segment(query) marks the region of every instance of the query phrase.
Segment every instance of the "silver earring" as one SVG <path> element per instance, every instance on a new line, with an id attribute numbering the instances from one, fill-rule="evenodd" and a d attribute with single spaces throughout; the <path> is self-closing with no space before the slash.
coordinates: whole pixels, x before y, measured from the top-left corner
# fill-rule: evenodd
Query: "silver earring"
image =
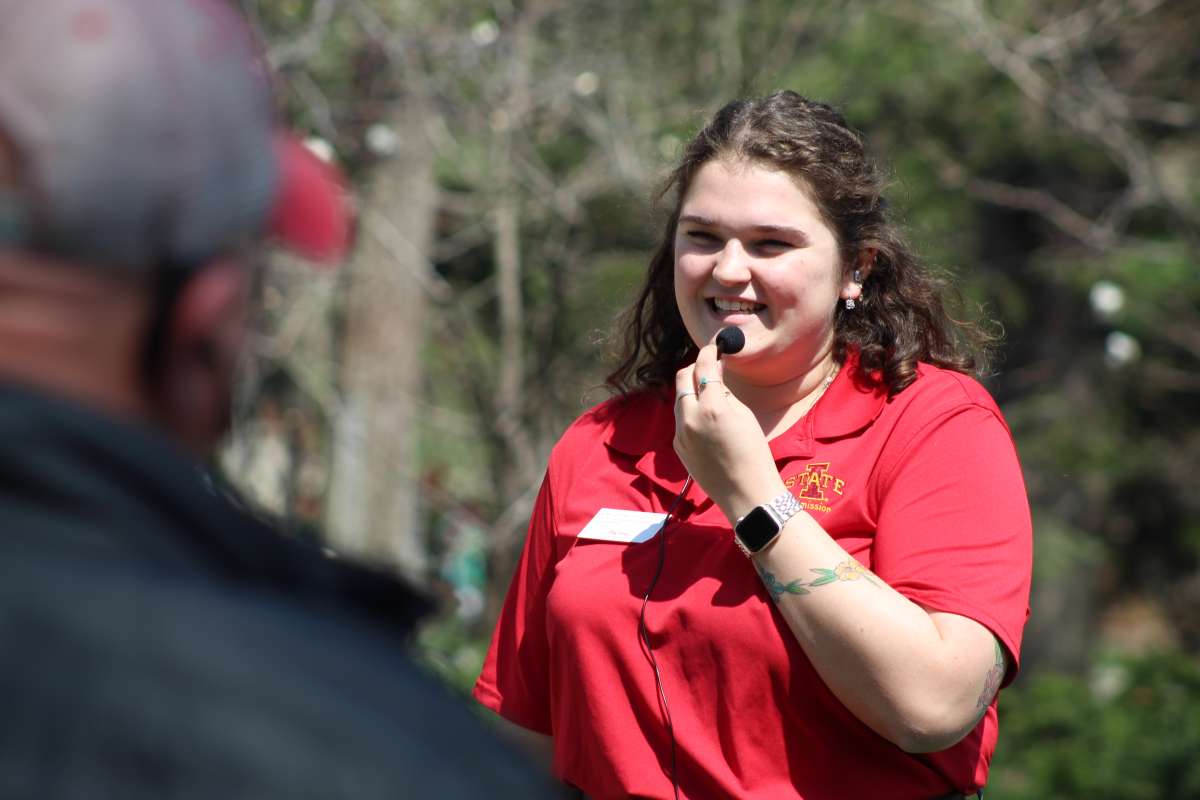
<path id="1" fill-rule="evenodd" d="M 859 269 L 855 269 L 852 274 L 852 282 L 861 288 L 862 283 L 861 272 Z M 855 309 L 856 305 L 855 298 L 845 298 L 845 309 L 848 311 Z"/>

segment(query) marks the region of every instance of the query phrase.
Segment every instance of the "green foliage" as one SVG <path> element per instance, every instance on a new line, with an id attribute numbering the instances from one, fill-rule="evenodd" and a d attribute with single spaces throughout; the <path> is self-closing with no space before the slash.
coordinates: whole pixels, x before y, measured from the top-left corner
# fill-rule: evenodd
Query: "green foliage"
<path id="1" fill-rule="evenodd" d="M 1200 663 L 1194 657 L 1171 653 L 1099 661 L 1088 680 L 1073 675 L 1041 674 L 1002 693 L 1000 704 L 1001 739 L 992 767 L 987 795 L 998 800 L 1055 800 L 1072 797 L 1100 800 L 1162 800 L 1200 797 Z"/>
<path id="2" fill-rule="evenodd" d="M 490 637 L 484 635 L 452 614 L 446 614 L 426 624 L 418 634 L 416 651 L 419 661 L 456 692 L 465 697 L 469 695 L 482 667 Z"/>
<path id="3" fill-rule="evenodd" d="M 1038 583 L 1061 581 L 1069 578 L 1073 573 L 1094 570 L 1103 565 L 1106 553 L 1103 544 L 1097 541 L 1086 531 L 1074 528 L 1061 518 L 1040 508 L 1034 508 L 1033 520 L 1036 534 L 1034 544 L 1034 581 Z"/>

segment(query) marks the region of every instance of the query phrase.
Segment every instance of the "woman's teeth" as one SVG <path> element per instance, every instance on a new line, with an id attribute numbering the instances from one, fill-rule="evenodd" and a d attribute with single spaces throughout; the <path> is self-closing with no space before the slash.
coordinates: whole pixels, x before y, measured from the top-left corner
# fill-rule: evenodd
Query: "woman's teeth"
<path id="1" fill-rule="evenodd" d="M 708 301 L 716 311 L 723 312 L 731 312 L 754 313 L 764 308 L 763 304 L 745 301 L 732 300 L 717 298 L 712 298 Z"/>

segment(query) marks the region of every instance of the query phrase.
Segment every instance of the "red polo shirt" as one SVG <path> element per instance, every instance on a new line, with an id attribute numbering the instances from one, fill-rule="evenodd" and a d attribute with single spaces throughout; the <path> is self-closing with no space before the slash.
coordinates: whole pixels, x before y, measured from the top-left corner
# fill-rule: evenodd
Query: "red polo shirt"
<path id="1" fill-rule="evenodd" d="M 555 774 L 595 798 L 671 797 L 670 746 L 650 664 L 638 640 L 639 607 L 660 560 L 658 538 L 636 545 L 576 538 L 601 507 L 664 512 L 681 489 L 687 473 L 673 450 L 673 394 L 653 391 L 607 402 L 582 415 L 562 437 L 551 456 L 525 544 L 474 697 L 518 725 L 553 736 Z M 724 515 L 695 485 L 666 532 L 666 561 L 646 614 L 674 725 L 681 797 L 923 800 L 983 786 L 998 734 L 995 703 L 965 740 L 938 754 L 908 755 L 857 720 L 824 685 L 770 599 L 751 562 L 738 551 Z M 810 513 L 848 552 L 903 594 L 926 608 L 969 616 L 991 629 L 1013 657 L 1007 681 L 1015 675 L 1028 603 L 1031 566 L 1031 525 L 1023 481 L 1010 433 L 990 395 L 967 376 L 922 365 L 916 382 L 894 397 L 856 384 L 848 364 L 811 412 L 770 444 L 782 477 Z"/>

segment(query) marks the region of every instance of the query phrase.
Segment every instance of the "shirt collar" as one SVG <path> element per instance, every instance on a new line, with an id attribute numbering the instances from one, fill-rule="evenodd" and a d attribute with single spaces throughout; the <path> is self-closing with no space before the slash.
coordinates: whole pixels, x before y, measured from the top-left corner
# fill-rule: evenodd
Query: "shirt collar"
<path id="1" fill-rule="evenodd" d="M 612 449 L 636 458 L 638 471 L 665 485 L 681 484 L 688 474 L 673 449 L 674 427 L 673 391 L 663 387 L 633 394 L 613 401 L 605 413 L 609 422 L 601 440 Z M 810 412 L 790 429 L 769 442 L 776 461 L 791 457 L 811 457 L 815 441 L 836 439 L 856 433 L 869 425 L 878 417 L 888 400 L 887 387 L 881 384 L 871 385 L 859 374 L 857 352 L 851 352 L 828 388 Z"/>
<path id="2" fill-rule="evenodd" d="M 600 421 L 608 423 L 603 434 L 603 441 L 612 448 L 627 455 L 640 456 L 650 451 L 661 449 L 662 445 L 671 446 L 674 438 L 674 421 L 673 395 L 665 386 L 635 393 L 612 400 L 601 409 Z"/>
<path id="3" fill-rule="evenodd" d="M 881 413 L 888 400 L 887 387 L 880 383 L 870 383 L 860 374 L 858 353 L 851 352 L 828 388 L 809 412 L 790 429 L 771 441 L 771 449 L 777 460 L 790 456 L 808 457 L 812 455 L 815 441 L 836 439 L 851 435 L 868 427 Z"/>
<path id="4" fill-rule="evenodd" d="M 634 465 L 637 472 L 655 484 L 675 492 L 680 490 L 687 476 L 687 471 L 675 451 L 673 445 L 675 423 L 672 391 L 667 386 L 635 393 L 612 401 L 603 410 L 602 420 L 607 422 L 601 439 L 610 449 L 635 459 Z"/>

